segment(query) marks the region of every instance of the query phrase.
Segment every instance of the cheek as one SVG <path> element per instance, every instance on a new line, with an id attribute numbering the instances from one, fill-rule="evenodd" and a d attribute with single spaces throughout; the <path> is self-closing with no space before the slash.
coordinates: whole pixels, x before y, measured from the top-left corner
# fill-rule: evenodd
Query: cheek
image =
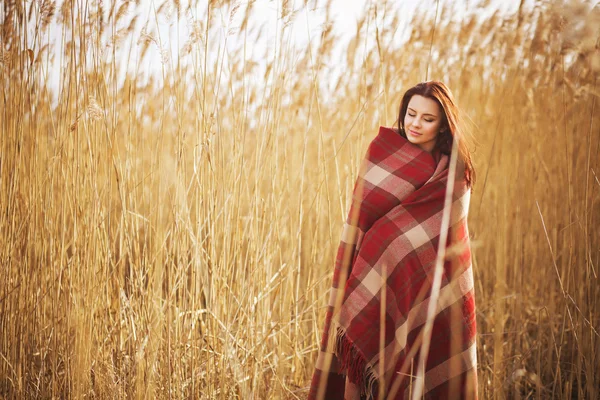
<path id="1" fill-rule="evenodd" d="M 430 123 L 427 128 L 429 134 L 433 136 L 436 136 L 439 130 L 439 124 L 437 123 Z"/>

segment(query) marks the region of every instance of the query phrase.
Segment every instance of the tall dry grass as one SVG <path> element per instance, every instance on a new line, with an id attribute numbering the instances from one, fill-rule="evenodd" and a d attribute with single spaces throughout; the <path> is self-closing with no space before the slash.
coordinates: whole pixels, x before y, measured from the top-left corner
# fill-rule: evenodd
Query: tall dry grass
<path id="1" fill-rule="evenodd" d="M 267 33 L 253 25 L 253 6 L 222 0 L 187 4 L 177 1 L 155 5 L 147 15 L 139 12 L 140 3 L 78 0 L 28 2 L 4 1 L 1 9 L 0 270 L 0 397 L 9 398 L 303 398 L 314 366 L 335 253 L 359 162 L 379 125 L 393 125 L 402 92 L 424 79 L 442 79 L 452 88 L 474 132 L 478 179 L 471 204 L 470 225 L 473 238 L 478 325 L 479 389 L 481 398 L 599 398 L 600 394 L 600 202 L 599 6 L 586 1 L 524 2 L 514 14 L 496 13 L 488 2 L 475 3 L 459 19 L 449 3 L 430 3 L 405 21 L 391 3 L 373 2 L 357 25 L 355 37 L 336 54 L 336 32 L 326 25 L 304 50 L 292 46 L 290 27 L 308 22 L 301 12 L 326 12 L 328 3 L 275 2 L 278 12 L 264 56 L 248 50 Z M 159 35 L 157 24 L 188 24 L 188 42 Z M 157 75 L 148 74 L 148 62 L 156 65 Z"/>

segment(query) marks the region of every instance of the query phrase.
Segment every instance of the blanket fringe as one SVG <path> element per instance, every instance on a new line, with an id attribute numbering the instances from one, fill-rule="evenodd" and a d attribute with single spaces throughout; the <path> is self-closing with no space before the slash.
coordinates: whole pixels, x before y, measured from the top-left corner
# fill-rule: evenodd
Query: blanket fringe
<path id="1" fill-rule="evenodd" d="M 366 396 L 366 399 L 373 400 L 376 395 L 378 380 L 374 369 L 357 349 L 355 345 L 348 339 L 344 328 L 338 326 L 332 330 L 335 330 L 334 340 L 329 340 L 327 347 L 327 351 L 335 354 L 339 359 L 342 368 L 346 373 L 349 380 L 360 388 L 361 394 Z"/>

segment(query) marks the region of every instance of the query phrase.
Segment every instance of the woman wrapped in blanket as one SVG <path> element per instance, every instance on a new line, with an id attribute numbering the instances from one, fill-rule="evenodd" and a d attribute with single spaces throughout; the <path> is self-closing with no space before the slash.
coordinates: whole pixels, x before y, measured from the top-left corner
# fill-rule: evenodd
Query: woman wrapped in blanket
<path id="1" fill-rule="evenodd" d="M 399 103 L 398 130 L 381 126 L 378 134 L 370 144 L 354 188 L 353 200 L 338 249 L 324 331 L 309 394 L 309 399 L 417 399 L 477 399 L 476 328 L 473 278 L 467 219 L 470 195 L 475 176 L 470 154 L 463 139 L 458 110 L 450 90 L 441 81 L 427 81 L 410 88 Z"/>

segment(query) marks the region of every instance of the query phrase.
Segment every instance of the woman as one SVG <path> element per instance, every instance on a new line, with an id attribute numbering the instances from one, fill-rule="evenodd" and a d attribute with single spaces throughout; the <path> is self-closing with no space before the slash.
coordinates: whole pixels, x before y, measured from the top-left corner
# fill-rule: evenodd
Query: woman
<path id="1" fill-rule="evenodd" d="M 308 398 L 342 399 L 381 398 L 404 399 L 413 397 L 434 399 L 457 398 L 477 398 L 474 296 L 467 218 L 470 193 L 475 177 L 470 155 L 462 136 L 457 107 L 449 89 L 442 82 L 430 81 L 418 84 L 405 92 L 400 105 L 397 130 L 382 127 L 370 145 L 354 189 L 353 201 L 338 250 L 324 332 Z"/>

